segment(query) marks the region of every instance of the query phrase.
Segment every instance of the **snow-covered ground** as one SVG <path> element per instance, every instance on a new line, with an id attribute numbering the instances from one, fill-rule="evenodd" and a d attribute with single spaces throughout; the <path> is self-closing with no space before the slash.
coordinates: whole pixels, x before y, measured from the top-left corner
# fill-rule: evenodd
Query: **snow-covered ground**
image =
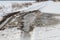
<path id="1" fill-rule="evenodd" d="M 34 30 L 31 38 L 33 39 L 31 40 L 60 40 L 60 24 L 57 24 L 57 25 L 46 27 L 36 27 Z"/>
<path id="2" fill-rule="evenodd" d="M 2 1 L 4 2 L 0 1 L 0 7 L 2 7 L 2 9 L 0 9 L 0 16 L 3 16 L 3 14 L 6 15 L 6 13 L 18 11 L 30 11 L 39 9 L 41 12 L 48 13 L 55 13 L 59 14 L 60 12 L 60 2 L 47 1 L 43 2 L 37 3 L 34 1 L 22 1 L 24 2 L 20 1 L 21 2 L 17 1 Z M 24 3 L 28 3 L 31 2 L 33 4 L 31 6 L 22 8 L 16 10 L 12 8 L 12 4 L 15 3 L 19 3 L 20 4 Z M 3 12 L 2 13 L 2 11 L 3 11 Z"/>
<path id="3" fill-rule="evenodd" d="M 12 29 L 8 29 L 2 30 L 0 32 L 0 40 L 20 40 L 20 35 L 21 31 L 19 30 L 16 29 L 18 28 L 10 28 Z"/>
<path id="4" fill-rule="evenodd" d="M 60 40 L 60 22 L 59 24 L 47 27 L 36 27 L 31 34 L 31 40 Z M 37 3 L 33 3 L 33 5 L 29 7 L 21 9 L 19 10 L 25 10 L 23 11 L 27 10 L 26 11 L 39 9 L 39 7 L 41 12 L 51 13 L 55 13 L 60 14 L 60 2 L 47 1 L 45 2 Z M 1 30 L 0 33 L 0 39 L 3 40 L 21 40 L 20 34 L 21 36 L 21 31 L 19 30 L 16 29 L 18 28 L 11 28 L 9 29 Z M 11 9 L 12 11 L 11 4 L 13 2 L 7 2 L 9 1 L 5 2 L 7 1 L 3 2 L 0 2 L 0 6 L 1 6 L 4 8 L 1 10 L 0 11 L 0 16 L 2 16 L 6 13 L 9 12 L 7 13 L 12 12 Z M 18 3 L 21 3 L 19 2 L 15 1 Z M 13 10 L 16 11 L 18 10 Z M 4 7 L 2 6 L 6 6 Z M 1 11 L 3 10 L 3 12 Z M 60 18 L 60 17 L 59 16 L 59 18 Z"/>
<path id="5" fill-rule="evenodd" d="M 7 14 L 8 13 L 12 12 L 21 11 L 25 8 L 28 8 L 26 7 L 20 8 L 16 10 L 12 8 L 12 5 L 15 4 L 20 4 L 21 7 L 21 4 L 26 3 L 33 3 L 35 1 L 22 1 L 24 2 L 20 1 L 0 1 L 0 16 L 3 16 Z"/>

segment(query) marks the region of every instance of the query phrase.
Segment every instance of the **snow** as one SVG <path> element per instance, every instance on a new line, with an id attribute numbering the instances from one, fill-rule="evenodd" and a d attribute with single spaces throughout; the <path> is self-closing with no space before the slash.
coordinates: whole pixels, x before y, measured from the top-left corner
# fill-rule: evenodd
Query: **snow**
<path id="1" fill-rule="evenodd" d="M 0 33 L 0 39 L 3 40 L 20 40 L 20 37 L 21 33 L 20 35 L 21 31 L 19 30 L 16 29 L 18 28 L 12 28 L 10 29 L 1 30 Z"/>
<path id="2" fill-rule="evenodd" d="M 39 9 L 41 12 L 46 13 L 51 13 L 60 14 L 60 2 L 47 1 L 46 2 L 34 3 L 33 5 L 26 9 L 25 10 L 29 11 Z"/>
<path id="3" fill-rule="evenodd" d="M 44 8 L 41 9 L 42 12 L 49 13 L 55 13 L 59 14 L 60 12 L 60 2 L 47 2 L 47 3 Z"/>
<path id="4" fill-rule="evenodd" d="M 0 6 L 2 6 L 3 8 L 2 10 L 0 10 L 0 16 L 3 16 L 6 15 L 6 13 L 15 12 L 15 11 L 32 11 L 32 10 L 36 10 L 39 9 L 41 12 L 43 12 L 43 13 L 55 13 L 55 14 L 59 14 L 60 13 L 60 2 L 53 2 L 53 1 L 45 1 L 46 2 L 34 3 L 34 1 L 30 1 L 33 5 L 29 6 L 29 7 L 25 7 L 20 9 L 22 9 L 14 10 L 14 9 L 12 9 L 12 7 L 11 7 L 12 3 L 20 3 L 21 4 L 21 3 L 24 3 L 25 1 L 22 2 L 22 1 L 19 2 L 19 1 L 13 1 L 11 2 L 11 1 L 3 1 L 3 4 L 2 1 L 0 1 Z M 3 15 L 3 14 L 5 14 Z M 27 1 L 26 1 L 27 2 Z M 28 1 L 29 2 L 29 1 Z M 3 11 L 3 12 L 2 12 Z"/>
<path id="5" fill-rule="evenodd" d="M 60 30 L 59 32 L 60 28 L 60 24 L 58 24 L 58 25 L 46 27 L 36 27 L 33 32 L 32 37 L 34 37 L 30 40 L 60 40 Z"/>
<path id="6" fill-rule="evenodd" d="M 23 11 L 24 8 L 27 8 L 25 7 L 21 9 L 17 10 L 15 10 L 11 7 L 13 3 L 19 3 L 20 4 L 25 3 L 29 3 L 29 2 L 33 3 L 35 1 L 22 1 L 24 2 L 20 1 L 0 1 L 0 7 L 1 5 L 2 9 L 0 9 L 0 16 L 3 16 L 7 14 L 7 13 L 19 11 Z"/>
<path id="7" fill-rule="evenodd" d="M 60 40 L 60 23 L 56 25 L 50 26 L 49 27 L 37 27 L 33 30 L 33 32 L 31 33 L 31 40 Z M 46 1 L 46 2 L 41 2 L 41 3 L 33 3 L 33 5 L 27 8 L 20 9 L 20 11 L 23 11 L 24 10 L 24 11 L 30 11 L 31 10 L 32 11 L 33 10 L 39 9 L 41 12 L 45 12 L 45 13 L 55 13 L 55 14 L 57 13 L 57 14 L 60 14 L 60 2 Z M 2 30 L 0 31 L 0 38 L 1 40 L 21 40 L 20 34 L 21 35 L 21 30 L 17 30 L 17 28 L 5 29 L 5 30 Z M 6 13 L 13 12 L 11 11 L 13 9 L 11 8 L 11 4 L 12 2 L 4 1 L 4 2 L 0 2 L 0 5 L 5 6 L 5 7 L 3 7 L 3 9 L 2 10 L 0 10 L 0 16 L 2 16 L 5 15 Z M 18 10 L 14 10 L 14 11 L 18 11 Z M 2 10 L 4 11 L 2 12 Z M 17 1 L 16 1 L 17 2 Z M 39 8 L 40 8 L 40 9 Z M 59 18 L 60 18 L 60 17 Z"/>

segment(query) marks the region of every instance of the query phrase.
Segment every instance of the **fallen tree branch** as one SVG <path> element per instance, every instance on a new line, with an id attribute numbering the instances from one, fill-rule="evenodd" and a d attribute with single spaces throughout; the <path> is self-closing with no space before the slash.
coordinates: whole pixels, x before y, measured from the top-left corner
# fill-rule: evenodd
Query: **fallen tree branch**
<path id="1" fill-rule="evenodd" d="M 23 18 L 25 15 L 35 12 L 39 12 L 37 11 L 41 12 L 38 10 L 34 10 L 32 11 L 23 12 L 25 11 L 19 11 L 11 13 L 9 13 L 4 16 L 3 15 L 3 19 L 4 20 L 0 21 L 0 28 L 1 28 L 5 25 L 10 21 L 11 17 L 12 16 L 19 13 L 21 15 L 19 16 Z M 45 14 L 52 14 L 54 16 L 60 16 L 60 14 L 56 14 L 48 13 L 42 13 Z"/>
<path id="2" fill-rule="evenodd" d="M 0 23 L 0 30 L 12 19 L 12 17 L 10 17 L 6 19 L 5 20 L 1 25 Z"/>
<path id="3" fill-rule="evenodd" d="M 3 19 L 0 23 L 0 28 L 4 27 L 4 25 L 5 25 L 9 22 L 13 15 L 20 13 L 18 14 L 20 14 L 22 18 L 26 15 L 30 13 L 37 12 L 39 10 L 35 10 L 27 12 L 23 12 L 17 11 L 19 12 L 8 13 L 7 15 L 3 16 Z"/>

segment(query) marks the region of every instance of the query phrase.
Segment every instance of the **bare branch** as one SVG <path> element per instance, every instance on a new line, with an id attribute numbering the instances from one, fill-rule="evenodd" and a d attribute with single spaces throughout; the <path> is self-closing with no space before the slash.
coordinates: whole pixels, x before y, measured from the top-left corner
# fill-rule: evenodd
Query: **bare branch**
<path id="1" fill-rule="evenodd" d="M 18 14 L 20 14 L 22 18 L 26 15 L 30 13 L 37 12 L 39 10 L 35 10 L 27 12 L 23 12 L 17 11 L 19 12 L 8 13 L 7 15 L 3 16 L 3 19 L 0 23 L 0 28 L 1 28 L 9 22 L 13 15 L 20 13 Z"/>

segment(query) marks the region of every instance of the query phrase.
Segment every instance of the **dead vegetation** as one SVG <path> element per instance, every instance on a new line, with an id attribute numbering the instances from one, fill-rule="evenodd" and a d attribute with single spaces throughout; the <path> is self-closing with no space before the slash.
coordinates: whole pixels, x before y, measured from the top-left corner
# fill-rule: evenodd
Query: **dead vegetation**
<path id="1" fill-rule="evenodd" d="M 23 4 L 17 3 L 12 3 L 12 9 L 16 9 L 14 10 L 20 9 L 24 7 L 27 7 L 32 5 L 32 3 L 21 3 Z"/>
<path id="2" fill-rule="evenodd" d="M 40 12 L 36 17 L 37 18 L 33 21 L 32 25 L 33 27 L 33 25 L 36 26 L 40 27 L 38 26 L 42 27 L 51 25 L 55 25 L 59 23 L 59 20 L 55 18 L 54 17 L 52 14 L 43 14 L 43 12 L 40 16 Z"/>
<path id="3" fill-rule="evenodd" d="M 20 14 L 19 13 L 13 16 L 13 19 L 12 20 L 10 20 L 10 22 L 5 25 L 4 28 L 12 28 L 12 27 L 19 27 L 21 30 L 25 31 L 25 32 L 29 32 L 32 31 L 34 29 L 34 26 L 37 26 L 38 27 L 39 26 L 39 27 L 49 26 L 49 25 L 55 25 L 59 23 L 59 20 L 55 18 L 54 18 L 54 15 L 51 14 L 47 14 L 46 13 L 45 14 L 40 12 L 41 12 L 36 10 L 35 11 L 27 12 L 25 13 L 23 12 L 23 14 Z M 28 28 L 29 29 L 28 31 L 25 30 L 23 29 L 24 28 L 24 16 L 30 13 L 34 13 L 35 12 L 35 18 L 34 21 L 30 24 L 30 27 Z M 29 20 L 32 21 L 32 20 Z M 55 16 L 57 16 L 55 15 Z"/>

